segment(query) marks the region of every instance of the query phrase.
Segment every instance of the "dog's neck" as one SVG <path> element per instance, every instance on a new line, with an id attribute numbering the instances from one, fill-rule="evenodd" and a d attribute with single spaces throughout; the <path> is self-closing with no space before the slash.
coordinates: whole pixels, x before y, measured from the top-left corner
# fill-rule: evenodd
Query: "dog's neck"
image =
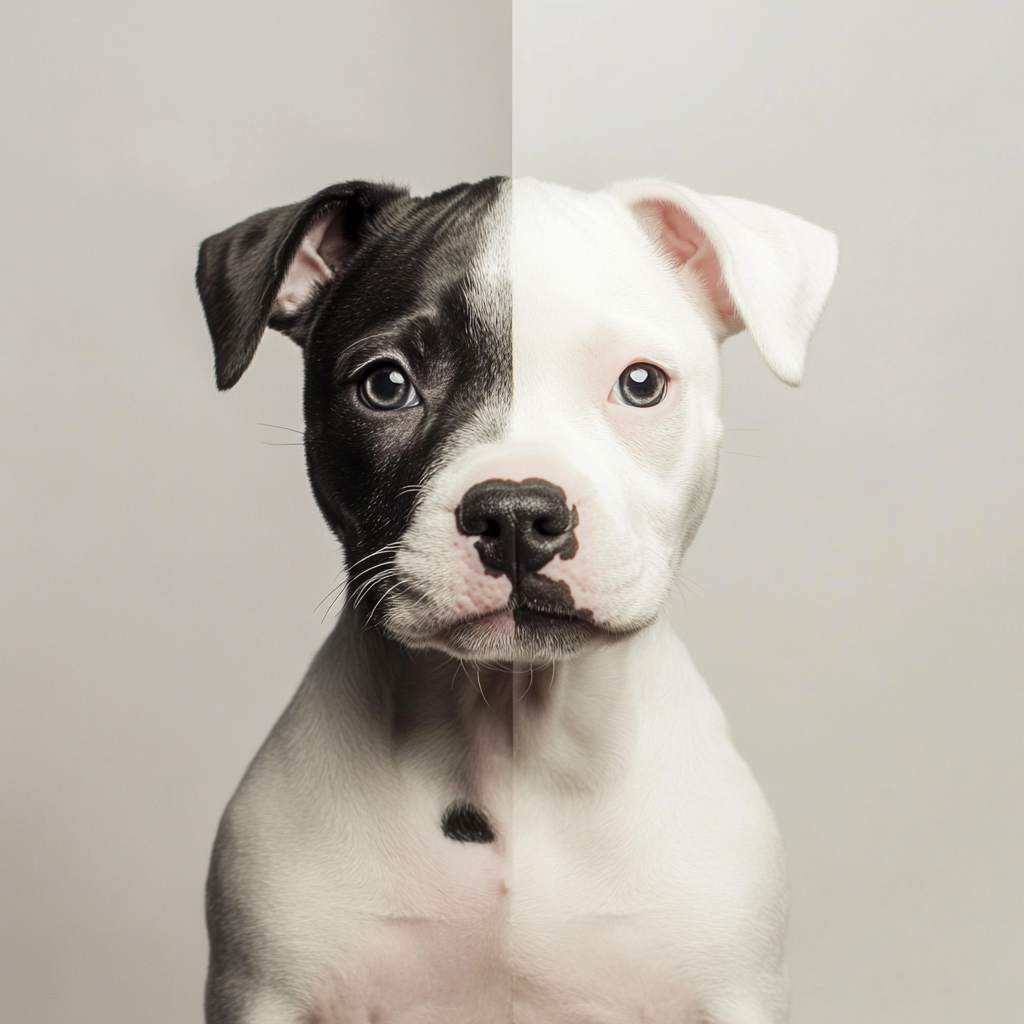
<path id="1" fill-rule="evenodd" d="M 354 699 L 368 723 L 399 757 L 458 756 L 474 774 L 486 764 L 514 764 L 517 776 L 545 778 L 549 784 L 577 788 L 598 785 L 626 758 L 634 742 L 638 705 L 651 682 L 646 672 L 647 648 L 663 644 L 669 628 L 664 617 L 636 636 L 590 649 L 572 658 L 540 664 L 462 661 L 436 650 L 412 650 L 382 635 L 356 611 L 347 608 L 313 668 L 320 685 L 340 688 L 350 706 Z"/>

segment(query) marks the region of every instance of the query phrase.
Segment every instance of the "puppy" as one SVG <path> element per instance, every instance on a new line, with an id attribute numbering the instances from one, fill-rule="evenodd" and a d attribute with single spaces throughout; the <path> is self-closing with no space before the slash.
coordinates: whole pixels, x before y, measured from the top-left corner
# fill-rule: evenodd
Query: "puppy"
<path id="1" fill-rule="evenodd" d="M 298 342 L 305 362 L 305 453 L 315 500 L 347 554 L 346 606 L 294 698 L 253 762 L 221 821 L 207 887 L 211 953 L 206 1005 L 208 1024 L 627 1024 L 776 1024 L 786 1017 L 787 988 L 782 956 L 786 903 L 779 839 L 765 799 L 730 742 L 722 714 L 667 621 L 665 609 L 679 565 L 713 493 L 721 436 L 719 343 L 745 326 L 773 371 L 789 385 L 800 382 L 807 345 L 836 272 L 837 248 L 832 234 L 777 209 L 655 181 L 630 182 L 593 195 L 539 182 L 496 178 L 416 199 L 400 188 L 358 181 L 330 187 L 301 204 L 261 213 L 203 243 L 197 275 L 222 390 L 238 382 L 268 325 Z"/>

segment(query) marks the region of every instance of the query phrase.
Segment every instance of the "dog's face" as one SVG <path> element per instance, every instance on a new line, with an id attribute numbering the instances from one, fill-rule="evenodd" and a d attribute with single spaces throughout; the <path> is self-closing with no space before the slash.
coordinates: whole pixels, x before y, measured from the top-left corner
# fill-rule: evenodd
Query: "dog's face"
<path id="1" fill-rule="evenodd" d="M 214 340 L 221 387 L 230 387 L 245 369 L 267 322 L 296 338 L 306 352 L 306 453 L 313 490 L 326 519 L 346 547 L 350 597 L 384 633 L 412 648 L 436 648 L 461 658 L 542 662 L 641 629 L 657 616 L 713 490 L 721 434 L 719 342 L 746 323 L 776 373 L 795 384 L 806 346 L 835 271 L 835 246 L 830 234 L 784 213 L 737 200 L 712 200 L 675 186 L 646 182 L 591 195 L 535 182 L 494 179 L 416 200 L 395 189 L 356 183 L 327 190 L 303 205 L 264 213 L 204 243 L 197 277 Z"/>

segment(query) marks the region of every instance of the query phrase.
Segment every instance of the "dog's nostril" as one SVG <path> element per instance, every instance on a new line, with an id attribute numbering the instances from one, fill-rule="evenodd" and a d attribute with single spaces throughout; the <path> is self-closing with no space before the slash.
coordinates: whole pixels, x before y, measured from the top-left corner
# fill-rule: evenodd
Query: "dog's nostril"
<path id="1" fill-rule="evenodd" d="M 571 524 L 566 520 L 547 517 L 543 517 L 535 520 L 532 525 L 534 530 L 543 536 L 552 537 L 557 537 L 562 535 L 567 532 Z"/>
<path id="2" fill-rule="evenodd" d="M 486 538 L 497 538 L 501 536 L 502 530 L 500 522 L 497 519 L 489 518 L 482 521 L 482 527 L 478 532 L 479 536 Z"/>

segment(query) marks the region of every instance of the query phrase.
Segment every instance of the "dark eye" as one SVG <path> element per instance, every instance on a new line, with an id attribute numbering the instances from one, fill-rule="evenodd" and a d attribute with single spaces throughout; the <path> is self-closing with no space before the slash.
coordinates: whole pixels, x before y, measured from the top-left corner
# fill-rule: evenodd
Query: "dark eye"
<path id="1" fill-rule="evenodd" d="M 373 367 L 364 375 L 359 384 L 359 392 L 365 404 L 374 409 L 388 411 L 406 408 L 420 404 L 419 396 L 404 370 L 396 363 L 384 363 Z"/>
<path id="2" fill-rule="evenodd" d="M 648 407 L 658 404 L 663 398 L 666 390 L 667 380 L 665 373 L 656 366 L 646 363 L 637 363 L 629 366 L 620 376 L 615 388 L 616 396 L 626 404 L 638 407 Z"/>

